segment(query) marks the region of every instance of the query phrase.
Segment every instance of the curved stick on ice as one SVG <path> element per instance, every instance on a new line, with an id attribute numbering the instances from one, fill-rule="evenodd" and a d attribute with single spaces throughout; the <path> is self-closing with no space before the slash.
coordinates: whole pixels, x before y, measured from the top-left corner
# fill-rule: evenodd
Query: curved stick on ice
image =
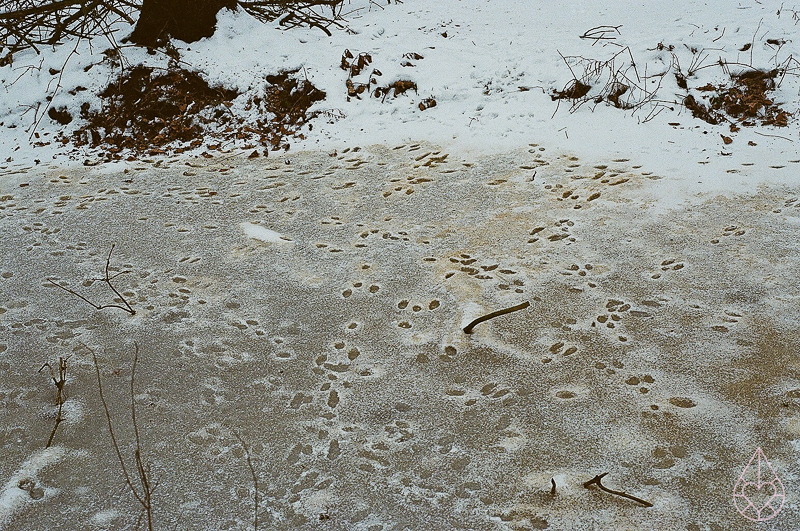
<path id="1" fill-rule="evenodd" d="M 639 498 L 620 491 L 616 491 L 608 488 L 602 485 L 601 479 L 609 473 L 607 472 L 596 476 L 592 479 L 583 483 L 583 486 L 588 489 L 593 484 L 599 486 L 597 487 L 606 492 L 632 500 L 646 507 L 652 507 L 653 504 Z"/>
<path id="2" fill-rule="evenodd" d="M 476 325 L 493 318 L 506 314 L 527 308 L 531 304 L 527 302 L 508 308 L 495 311 L 474 320 L 467 325 L 463 330 L 465 334 L 471 334 L 473 329 Z"/>

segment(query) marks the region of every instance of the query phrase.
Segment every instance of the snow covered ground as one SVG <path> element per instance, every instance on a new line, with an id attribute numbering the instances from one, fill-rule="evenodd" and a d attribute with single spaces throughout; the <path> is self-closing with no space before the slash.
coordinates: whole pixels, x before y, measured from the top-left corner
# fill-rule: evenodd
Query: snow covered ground
<path id="1" fill-rule="evenodd" d="M 800 397 L 797 228 L 800 223 L 800 115 L 785 127 L 712 125 L 691 116 L 674 73 L 696 71 L 687 81 L 690 90 L 728 82 L 726 68 L 788 69 L 772 97 L 796 116 L 800 107 L 800 72 L 795 65 L 800 8 L 785 2 L 620 2 L 408 1 L 385 5 L 356 0 L 345 8 L 347 30 L 281 29 L 260 24 L 243 13 L 222 13 L 215 36 L 189 45 L 175 42 L 185 67 L 242 92 L 231 109 L 244 115 L 246 99 L 262 90 L 266 74 L 296 68 L 328 96 L 314 108 L 324 112 L 288 151 L 252 160 L 237 145 L 209 160 L 195 152 L 84 167 L 97 153 L 52 141 L 65 129 L 45 116 L 35 127 L 47 95 L 74 115 L 119 73 L 101 60 L 105 42 L 69 44 L 41 55 L 19 54 L 0 71 L 0 476 L 0 529 L 131 529 L 139 509 L 122 482 L 107 438 L 88 345 L 98 353 L 126 458 L 132 454 L 127 388 L 133 340 L 142 347 L 136 394 L 145 451 L 157 481 L 156 516 L 163 528 L 252 529 L 253 490 L 239 435 L 249 444 L 259 479 L 261 529 L 646 529 L 752 529 L 739 504 L 750 495 L 763 510 L 770 501 L 783 510 L 764 529 L 791 529 L 798 520 Z M 585 67 L 625 74 L 650 92 L 628 91 L 643 104 L 628 110 L 590 101 L 576 109 L 550 98 Z M 341 59 L 345 50 L 373 58 L 359 82 L 377 67 L 381 84 L 408 78 L 419 88 L 397 97 L 348 99 Z M 93 309 L 48 283 L 49 278 L 103 301 L 108 294 L 97 280 L 112 242 L 117 284 L 137 313 Z M 761 446 L 787 494 L 770 500 L 752 480 L 733 505 L 737 478 Z M 37 368 L 69 355 L 65 417 L 49 450 L 43 450 L 55 416 L 52 381 Z M 480 315 L 525 302 L 531 307 L 480 325 L 469 337 L 460 328 Z M 649 500 L 649 508 L 581 484 L 606 471 L 604 485 Z M 168 57 L 123 46 L 126 63 L 167 67 Z M 424 98 L 434 98 L 437 106 L 420 110 Z"/>
<path id="2" fill-rule="evenodd" d="M 334 149 L 351 146 L 426 140 L 453 149 L 494 153 L 534 143 L 584 158 L 630 158 L 659 175 L 668 175 L 660 192 L 667 203 L 701 191 L 752 190 L 756 182 L 793 182 L 790 160 L 797 160 L 798 122 L 795 118 L 787 128 L 752 127 L 731 135 L 726 125 L 712 126 L 695 118 L 680 104 L 686 93 L 675 84 L 676 64 L 685 73 L 697 70 L 688 80 L 690 89 L 727 80 L 720 61 L 730 64 L 731 72 L 746 65 L 769 70 L 789 63 L 789 72 L 773 95 L 789 112 L 797 111 L 800 100 L 800 70 L 791 59 L 799 56 L 795 36 L 800 10 L 784 2 L 709 2 L 677 1 L 664 4 L 566 0 L 556 3 L 469 0 L 434 2 L 410 0 L 400 3 L 350 2 L 343 10 L 348 29 L 335 31 L 330 38 L 316 28 L 285 31 L 257 22 L 244 12 L 222 12 L 215 36 L 192 44 L 175 43 L 187 68 L 199 70 L 207 80 L 241 90 L 239 113 L 251 93 L 263 90 L 264 76 L 282 69 L 298 69 L 328 96 L 317 108 L 330 111 L 329 120 L 317 119 L 304 142 L 293 143 L 293 149 Z M 95 93 L 119 73 L 105 64 L 99 64 L 106 42 L 80 44 L 74 54 L 71 42 L 43 55 L 17 54 L 13 64 L 0 69 L 4 94 L 0 103 L 0 150 L 9 167 L 48 161 L 71 149 L 49 145 L 33 149 L 28 139 L 38 105 L 60 85 L 51 105 L 68 107 L 75 117 L 84 101 L 99 109 Z M 653 100 L 632 111 L 589 102 L 571 113 L 568 100 L 557 107 L 550 94 L 565 87 L 573 76 L 561 55 L 605 61 L 622 51 L 613 66 L 653 93 Z M 339 68 L 343 52 L 370 53 L 372 62 L 360 79 L 379 68 L 381 82 L 403 78 L 416 82 L 419 93 L 382 101 L 368 97 L 346 102 L 346 72 Z M 127 63 L 167 66 L 164 54 L 150 56 L 136 48 L 123 47 Z M 59 127 L 46 116 L 37 126 L 38 142 L 47 142 Z M 429 96 L 437 101 L 436 107 L 421 111 L 417 104 Z M 116 35 L 119 42 L 131 28 L 120 28 Z M 590 31 L 601 26 L 617 28 L 612 32 Z M 720 135 L 733 136 L 733 143 L 725 145 Z M 574 76 L 581 77 L 581 67 L 573 65 Z M 608 39 L 580 38 L 588 33 Z M 631 90 L 635 102 L 645 99 Z M 74 94 L 76 86 L 89 87 Z M 608 79 L 596 80 L 599 88 Z"/>

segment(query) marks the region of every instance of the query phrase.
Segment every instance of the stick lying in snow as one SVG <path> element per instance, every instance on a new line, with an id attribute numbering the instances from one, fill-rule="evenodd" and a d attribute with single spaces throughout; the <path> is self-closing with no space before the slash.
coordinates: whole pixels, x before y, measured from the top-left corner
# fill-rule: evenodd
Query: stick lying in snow
<path id="1" fill-rule="evenodd" d="M 463 330 L 467 334 L 471 334 L 474 327 L 475 326 L 487 320 L 509 313 L 527 308 L 531 304 L 527 302 L 508 308 L 495 311 L 488 314 L 480 317 L 474 320 L 467 325 Z"/>
<path id="2" fill-rule="evenodd" d="M 629 499 L 641 504 L 645 507 L 652 507 L 654 504 L 641 499 L 623 492 L 610 489 L 607 488 L 601 484 L 601 479 L 609 473 L 607 472 L 596 476 L 591 480 L 584 482 L 583 486 L 588 489 L 593 484 L 598 486 L 602 490 L 609 493 Z"/>

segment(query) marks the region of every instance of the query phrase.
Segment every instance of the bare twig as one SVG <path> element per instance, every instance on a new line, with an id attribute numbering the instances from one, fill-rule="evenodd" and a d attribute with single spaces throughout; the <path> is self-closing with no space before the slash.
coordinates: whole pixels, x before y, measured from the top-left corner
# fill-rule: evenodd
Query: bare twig
<path id="1" fill-rule="evenodd" d="M 755 134 L 766 137 L 771 137 L 778 138 L 790 141 L 790 142 L 794 142 L 794 140 L 790 138 L 778 135 L 767 134 L 756 132 L 758 131 L 753 131 Z"/>
<path id="2" fill-rule="evenodd" d="M 608 488 L 602 485 L 601 479 L 609 473 L 607 472 L 596 476 L 592 479 L 583 483 L 583 486 L 588 489 L 593 485 L 597 485 L 598 488 L 606 492 L 635 501 L 645 507 L 652 507 L 653 504 L 644 500 L 621 491 L 616 491 Z"/>
<path id="3" fill-rule="evenodd" d="M 47 113 L 53 100 L 58 93 L 62 85 L 61 84 L 63 75 L 70 60 L 77 52 L 81 40 L 77 38 L 74 48 L 67 57 L 64 62 L 59 73 L 55 89 L 52 91 L 46 99 L 47 103 L 38 118 L 36 118 L 31 128 L 31 131 L 29 136 L 29 140 L 32 140 L 41 121 Z M 48 86 L 48 93 L 49 91 L 49 84 Z"/>
<path id="4" fill-rule="evenodd" d="M 705 49 L 698 51 L 698 53 L 693 55 L 692 60 L 688 68 L 687 73 L 689 76 L 693 76 L 696 72 L 704 68 L 709 66 L 713 66 L 713 63 L 709 65 L 703 66 L 702 65 L 709 56 L 710 55 L 706 53 L 704 56 Z"/>
<path id="5" fill-rule="evenodd" d="M 528 301 L 512 307 L 495 311 L 476 319 L 469 323 L 463 330 L 465 334 L 471 334 L 473 329 L 476 325 L 493 318 L 506 314 L 524 309 L 530 306 L 530 303 Z"/>
<path id="6" fill-rule="evenodd" d="M 66 400 L 66 396 L 64 391 L 64 387 L 66 382 L 67 362 L 68 358 L 60 357 L 58 369 L 58 379 L 56 378 L 54 369 L 49 362 L 43 365 L 38 372 L 40 372 L 46 367 L 49 369 L 52 379 L 57 391 L 56 404 L 58 408 L 55 423 L 47 442 L 46 447 L 48 449 L 51 445 L 59 425 L 63 420 L 63 406 Z"/>
<path id="7" fill-rule="evenodd" d="M 120 275 L 130 273 L 128 270 L 118 272 L 113 275 L 109 273 L 111 255 L 113 252 L 115 245 L 112 244 L 111 248 L 108 254 L 105 267 L 105 276 L 102 278 L 94 278 L 93 281 L 101 281 L 107 284 L 112 291 L 124 305 L 114 304 L 96 304 L 84 296 L 70 288 L 61 285 L 55 282 L 51 279 L 47 279 L 49 283 L 79 298 L 97 310 L 101 310 L 107 308 L 116 308 L 121 309 L 132 315 L 136 313 L 127 301 L 110 282 Z"/>
<path id="8" fill-rule="evenodd" d="M 595 40 L 595 43 L 600 40 L 606 40 L 615 39 L 615 36 L 608 36 L 607 33 L 612 33 L 616 31 L 617 34 L 619 34 L 618 27 L 604 26 L 596 26 L 584 32 L 584 34 L 579 36 L 579 38 L 584 39 L 588 39 Z"/>
<path id="9" fill-rule="evenodd" d="M 649 113 L 642 119 L 641 123 L 646 123 L 650 121 L 656 117 L 667 107 L 660 104 L 655 104 L 651 109 Z"/>
<path id="10" fill-rule="evenodd" d="M 615 32 L 619 35 L 621 34 L 619 30 L 622 25 L 615 26 L 601 25 L 588 30 L 578 38 L 584 39 L 588 39 L 596 41 L 592 45 L 596 44 L 599 40 L 613 40 L 617 38 L 612 34 Z"/>
<path id="11" fill-rule="evenodd" d="M 796 76 L 799 74 L 798 70 L 800 70 L 800 62 L 794 56 L 790 54 L 781 64 L 776 65 L 776 69 L 780 74 L 780 81 L 776 83 L 776 87 L 780 87 L 787 74 L 791 74 Z"/>
<path id="12" fill-rule="evenodd" d="M 130 398 L 132 425 L 133 425 L 136 446 L 134 454 L 137 471 L 142 488 L 142 499 L 139 500 L 146 515 L 149 530 L 152 530 L 152 514 L 151 495 L 154 489 L 150 484 L 148 472 L 143 463 L 141 452 L 140 438 L 136 414 L 134 385 L 137 365 L 139 356 L 139 348 L 137 343 L 135 343 L 135 356 L 132 364 L 130 386 Z"/>
<path id="13" fill-rule="evenodd" d="M 753 55 L 754 43 L 756 39 L 759 30 L 763 22 L 763 19 L 760 19 L 757 27 L 753 35 L 753 37 L 751 41 L 750 52 L 750 62 L 749 66 L 752 67 L 753 61 Z"/>
<path id="14" fill-rule="evenodd" d="M 246 461 L 252 477 L 254 485 L 254 531 L 258 531 L 259 524 L 258 520 L 259 504 L 258 492 L 259 488 L 257 475 L 253 466 L 248 446 L 236 430 L 230 429 L 233 434 L 241 444 L 245 453 Z"/>
<path id="15" fill-rule="evenodd" d="M 564 62 L 572 74 L 573 78 L 573 79 L 577 80 L 577 77 L 572 69 L 572 68 L 564 55 L 558 50 L 557 51 L 557 52 Z"/>
<path id="16" fill-rule="evenodd" d="M 134 390 L 136 366 L 138 362 L 139 352 L 138 343 L 134 343 L 135 351 L 131 374 L 131 404 L 132 420 L 135 436 L 135 445 L 134 458 L 141 488 L 141 492 L 134 486 L 133 481 L 123 458 L 113 427 L 111 415 L 104 395 L 98 360 L 94 351 L 86 345 L 83 346 L 91 353 L 95 369 L 100 397 L 107 420 L 108 429 L 114 451 L 120 464 L 125 482 L 140 505 L 146 518 L 148 531 L 153 531 L 152 508 L 152 494 L 155 488 L 150 483 L 148 469 L 144 466 L 141 454 L 141 444 L 136 417 Z"/>

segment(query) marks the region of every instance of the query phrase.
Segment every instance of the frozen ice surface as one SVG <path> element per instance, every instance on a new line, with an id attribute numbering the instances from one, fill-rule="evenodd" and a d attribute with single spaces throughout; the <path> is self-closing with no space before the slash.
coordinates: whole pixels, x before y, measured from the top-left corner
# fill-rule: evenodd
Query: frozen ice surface
<path id="1" fill-rule="evenodd" d="M 324 152 L 298 152 L 275 158 L 145 162 L 119 171 L 46 169 L 14 186 L 3 186 L 0 219 L 3 262 L 0 268 L 0 432 L 3 529 L 132 529 L 140 510 L 125 486 L 110 444 L 89 350 L 95 350 L 124 458 L 133 460 L 129 378 L 135 341 L 141 351 L 134 392 L 145 462 L 158 486 L 153 499 L 159 529 L 252 529 L 254 486 L 239 436 L 248 446 L 259 488 L 259 527 L 265 529 L 625 529 L 751 529 L 733 506 L 733 487 L 756 448 L 761 447 L 790 494 L 798 478 L 796 442 L 800 435 L 797 349 L 800 188 L 773 184 L 748 194 L 698 194 L 690 204 L 666 210 L 652 198 L 661 178 L 632 160 L 583 160 L 536 145 L 496 156 L 451 152 L 431 144 L 408 143 Z M 54 443 L 60 459 L 41 461 L 55 412 L 55 386 L 40 365 L 68 356 L 67 404 Z M 134 317 L 114 308 L 98 311 L 46 281 L 50 278 L 100 304 L 115 298 L 101 279 L 110 245 L 112 283 L 137 311 Z M 654 503 L 651 509 L 581 484 L 606 471 L 604 485 Z M 525 301 L 530 308 L 485 321 L 467 336 L 461 328 L 475 317 Z M 787 528 L 797 521 L 797 506 L 790 496 L 775 522 Z M 45 496 L 31 498 L 32 483 L 18 483 L 26 470 Z M 275 245 L 279 234 L 291 235 L 292 245 Z"/>

